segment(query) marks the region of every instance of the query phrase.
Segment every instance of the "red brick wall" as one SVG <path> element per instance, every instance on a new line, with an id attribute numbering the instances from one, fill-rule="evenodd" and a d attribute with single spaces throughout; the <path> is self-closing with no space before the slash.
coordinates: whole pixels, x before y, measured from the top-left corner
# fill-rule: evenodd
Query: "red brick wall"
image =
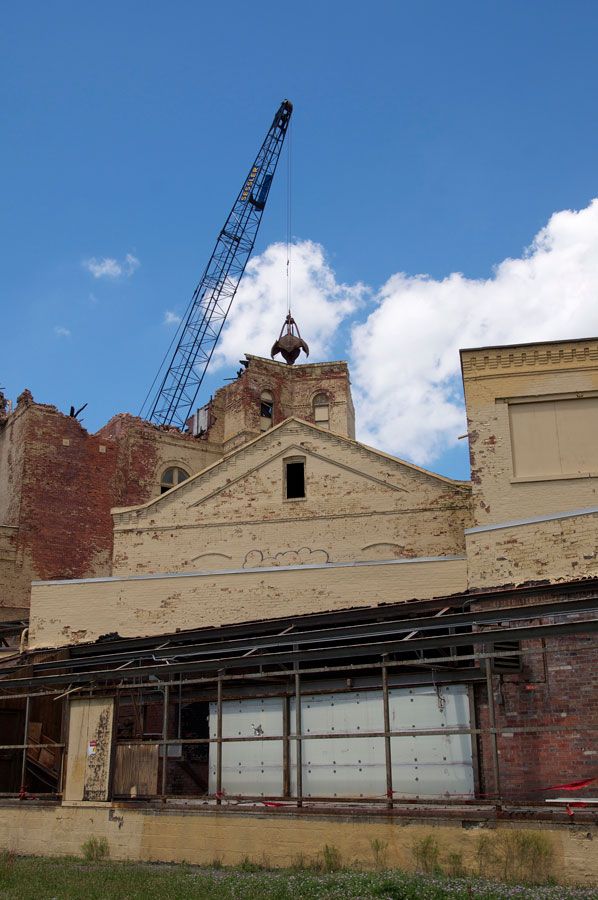
<path id="1" fill-rule="evenodd" d="M 151 496 L 156 469 L 156 445 L 129 433 L 120 442 L 88 434 L 75 419 L 62 415 L 51 408 L 36 405 L 28 409 L 23 439 L 25 446 L 19 522 L 19 545 L 28 559 L 33 578 L 39 580 L 80 578 L 109 573 L 111 569 L 112 533 L 111 506 L 143 502 Z"/>
<path id="2" fill-rule="evenodd" d="M 567 796 L 572 800 L 598 796 L 598 782 L 577 791 L 539 790 L 590 778 L 598 778 L 598 656 L 595 636 L 577 636 L 546 638 L 543 646 L 540 640 L 523 642 L 520 649 L 539 651 L 523 655 L 521 672 L 492 676 L 496 725 L 505 732 L 498 735 L 499 769 L 502 796 L 509 800 L 542 802 L 544 798 Z M 495 791 L 491 739 L 485 735 L 479 738 L 481 793 L 491 794 Z M 488 699 L 485 685 L 478 688 L 477 718 L 480 729 L 489 727 Z M 536 619 L 521 624 L 547 624 L 554 620 Z M 530 728 L 528 733 L 517 733 L 517 728 Z M 490 601 L 487 605 L 500 605 Z"/>

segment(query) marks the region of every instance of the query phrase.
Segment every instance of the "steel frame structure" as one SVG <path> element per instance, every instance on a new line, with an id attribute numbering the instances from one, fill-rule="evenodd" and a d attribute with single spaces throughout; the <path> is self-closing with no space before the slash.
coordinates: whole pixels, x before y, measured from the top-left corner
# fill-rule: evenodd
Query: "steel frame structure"
<path id="1" fill-rule="evenodd" d="M 292 104 L 285 99 L 277 110 L 272 124 L 222 229 L 201 280 L 195 290 L 175 338 L 177 342 L 174 352 L 165 370 L 166 357 L 155 379 L 141 411 L 149 410 L 147 418 L 159 424 L 184 427 L 193 409 L 194 403 L 254 245 L 263 213 L 292 113 Z M 159 387 L 153 399 L 148 403 L 148 399 L 154 386 L 159 380 Z"/>
<path id="2" fill-rule="evenodd" d="M 495 715 L 492 661 L 499 657 L 596 652 L 598 597 L 594 583 L 567 585 L 563 598 L 563 586 L 534 587 L 534 600 L 521 590 L 495 592 L 502 602 L 496 609 L 462 610 L 477 597 L 456 597 L 351 612 L 355 621 L 347 625 L 345 614 L 332 613 L 251 624 L 251 635 L 242 636 L 249 626 L 235 626 L 71 648 L 70 658 L 40 659 L 45 653 L 30 655 L 25 673 L 5 668 L 0 683 L 0 697 L 17 698 L 47 697 L 119 696 L 122 691 L 163 691 L 164 701 L 163 719 L 166 723 L 169 697 L 176 703 L 176 692 L 185 691 L 185 699 L 215 702 L 218 722 L 216 737 L 169 738 L 166 724 L 160 737 L 142 743 L 160 746 L 163 760 L 167 760 L 169 745 L 215 744 L 216 794 L 200 802 L 282 803 L 291 807 L 348 804 L 396 811 L 415 800 L 395 795 L 392 783 L 392 739 L 436 733 L 428 729 L 392 730 L 388 715 L 388 690 L 402 685 L 463 683 L 487 688 L 489 723 L 481 728 L 475 719 L 475 704 L 470 699 L 471 726 L 438 732 L 470 735 L 475 756 L 477 739 L 486 738 L 495 789 L 487 796 L 471 798 L 451 798 L 449 803 L 495 809 L 505 803 L 517 806 L 517 801 L 502 792 L 498 739 L 504 734 L 594 732 L 593 723 L 498 726 Z M 378 730 L 350 734 L 310 733 L 306 740 L 382 738 L 385 746 L 386 792 L 383 796 L 362 798 L 304 798 L 301 780 L 302 729 L 301 716 L 302 695 L 332 692 L 316 683 L 323 678 L 336 680 L 335 694 L 356 689 L 345 680 L 360 680 L 359 690 L 382 690 L 384 719 Z M 256 740 L 283 741 L 283 795 L 227 797 L 222 793 L 224 745 Z M 245 698 L 286 697 L 283 736 L 224 737 L 222 726 L 222 703 Z M 176 800 L 179 795 L 168 793 L 166 765 L 154 800 Z M 494 646 L 506 638 L 515 641 L 533 641 L 533 645 L 503 651 Z M 27 722 L 23 743 L 0 746 L 23 754 L 23 768 L 27 762 Z M 290 795 L 290 747 L 294 741 L 296 790 Z M 292 728 L 287 706 L 294 697 L 296 722 Z M 544 799 L 522 802 L 546 809 Z M 521 605 L 508 606 L 514 597 L 528 597 Z M 441 802 L 422 798 L 418 803 L 428 805 Z M 562 643 L 567 636 L 577 642 L 568 647 Z M 560 638 L 557 644 L 536 638 Z M 549 623 L 541 625 L 526 624 L 537 619 Z M 496 626 L 509 621 L 511 627 Z"/>
<path id="3" fill-rule="evenodd" d="M 388 696 L 390 687 L 431 682 L 430 675 L 396 674 L 406 667 L 432 667 L 447 657 L 416 661 L 392 660 L 383 657 L 362 664 L 322 666 L 305 669 L 264 672 L 247 660 L 247 666 L 259 670 L 233 674 L 221 669 L 197 678 L 183 678 L 181 672 L 171 680 L 137 681 L 138 670 L 112 670 L 115 677 L 111 689 L 107 683 L 76 687 L 69 691 L 56 687 L 41 693 L 47 697 L 57 694 L 56 698 L 77 692 L 77 696 L 119 696 L 121 692 L 130 693 L 133 689 L 162 691 L 164 700 L 162 737 L 143 741 L 123 739 L 123 743 L 162 747 L 162 759 L 168 759 L 168 746 L 216 744 L 216 794 L 204 801 L 220 806 L 224 803 L 283 803 L 292 807 L 337 805 L 367 805 L 388 810 L 417 805 L 434 806 L 458 803 L 462 807 L 495 809 L 514 800 L 503 796 L 500 785 L 500 758 L 497 739 L 503 734 L 595 732 L 595 725 L 589 724 L 497 727 L 494 715 L 494 692 L 489 661 L 502 654 L 490 651 L 468 654 L 463 660 L 477 663 L 477 668 L 435 672 L 434 683 L 438 686 L 456 681 L 470 683 L 471 724 L 469 728 L 392 730 L 388 715 Z M 490 737 L 495 790 L 480 798 L 476 772 L 475 796 L 437 799 L 395 796 L 392 779 L 392 756 L 391 739 L 434 735 L 470 735 L 474 749 L 477 737 Z M 307 798 L 303 795 L 301 777 L 302 740 L 359 739 L 384 738 L 385 749 L 386 793 L 380 796 L 360 798 L 323 797 Z M 382 689 L 384 722 L 380 730 L 356 733 L 327 732 L 303 734 L 301 716 L 303 694 L 331 693 L 330 688 L 315 689 L 309 677 L 340 676 L 361 671 L 372 675 L 375 683 L 359 687 L 362 691 Z M 222 788 L 223 764 L 222 749 L 225 744 L 241 744 L 254 741 L 283 741 L 283 794 L 269 796 L 224 794 Z M 249 697 L 254 699 L 268 697 L 295 698 L 296 719 L 294 733 L 286 716 L 282 736 L 224 737 L 222 725 L 223 702 Z M 176 688 L 196 688 L 192 698 L 217 702 L 217 737 L 188 739 L 167 737 L 167 713 L 170 696 L 176 703 Z M 471 689 L 475 683 L 485 683 L 489 700 L 490 727 L 480 728 L 476 722 Z M 26 742 L 29 700 L 40 693 L 18 694 L 10 692 L 4 695 L 14 700 L 19 696 L 26 699 L 25 742 L 17 744 L 1 744 L 0 750 L 21 751 L 24 776 L 27 750 L 41 745 Z M 146 800 L 176 800 L 180 795 L 167 793 L 167 766 L 162 766 L 159 792 Z M 519 655 L 542 655 L 570 650 L 581 651 L 578 645 L 570 648 L 535 647 L 518 650 Z M 296 743 L 296 792 L 291 795 L 289 788 L 290 742 Z M 257 689 L 248 694 L 238 690 L 251 681 L 257 682 Z M 576 633 L 586 633 L 587 622 L 573 623 Z M 60 797 L 61 790 L 53 794 L 37 794 L 40 800 Z M 551 626 L 555 637 L 563 634 L 563 624 Z M 598 644 L 593 643 L 582 648 L 588 652 L 598 650 Z M 277 688 L 264 688 L 263 684 L 273 680 L 279 683 Z M 63 743 L 48 745 L 65 751 L 67 744 Z M 536 804 L 544 811 L 547 802 L 541 799 Z M 348 686 L 332 692 L 343 693 L 352 689 Z M 0 793 L 0 797 L 14 797 L 16 794 Z M 62 768 L 58 788 L 65 773 Z M 533 805 L 534 801 L 526 800 L 525 805 Z"/>

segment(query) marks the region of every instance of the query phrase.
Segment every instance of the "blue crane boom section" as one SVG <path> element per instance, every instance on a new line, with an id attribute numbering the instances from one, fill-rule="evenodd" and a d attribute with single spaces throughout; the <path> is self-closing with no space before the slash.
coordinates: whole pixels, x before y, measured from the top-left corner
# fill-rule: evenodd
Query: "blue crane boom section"
<path id="1" fill-rule="evenodd" d="M 252 251 L 291 117 L 292 105 L 288 100 L 284 100 L 277 111 L 272 124 L 221 231 L 204 273 L 194 292 L 171 347 L 177 343 L 169 361 L 167 354 L 144 403 L 141 414 L 148 410 L 146 418 L 156 423 L 184 428 L 193 410 L 194 404 L 244 271 Z M 151 401 L 149 398 L 157 382 L 159 386 Z"/>

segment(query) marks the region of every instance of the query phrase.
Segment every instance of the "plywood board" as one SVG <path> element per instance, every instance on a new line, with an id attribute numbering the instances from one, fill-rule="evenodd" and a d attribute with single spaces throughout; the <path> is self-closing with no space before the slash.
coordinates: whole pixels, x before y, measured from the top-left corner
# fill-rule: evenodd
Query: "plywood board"
<path id="1" fill-rule="evenodd" d="M 80 700 L 71 700 L 70 706 L 68 753 L 65 792 L 64 799 L 70 801 L 86 800 L 95 801 L 104 801 L 108 799 L 109 777 L 113 719 L 113 699 L 97 697 Z"/>
<path id="2" fill-rule="evenodd" d="M 119 796 L 156 796 L 158 789 L 159 745 L 129 744 L 120 744 L 116 747 L 114 776 L 113 783 L 113 794 Z"/>

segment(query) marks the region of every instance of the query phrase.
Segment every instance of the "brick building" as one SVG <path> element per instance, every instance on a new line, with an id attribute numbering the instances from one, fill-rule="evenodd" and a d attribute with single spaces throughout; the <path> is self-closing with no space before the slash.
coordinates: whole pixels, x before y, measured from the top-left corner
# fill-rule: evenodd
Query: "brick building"
<path id="1" fill-rule="evenodd" d="M 588 804 L 575 810 L 576 821 L 593 828 L 598 758 L 596 692 L 598 482 L 598 339 L 461 351 L 472 470 L 471 482 L 450 480 L 356 442 L 347 366 L 341 362 L 291 367 L 250 356 L 244 372 L 193 417 L 197 438 L 119 416 L 93 437 L 50 408 L 20 403 L 2 431 L 3 466 L 23 472 L 20 501 L 9 489 L 4 502 L 5 560 L 15 608 L 23 608 L 23 582 L 32 578 L 29 648 L 5 661 L 1 686 L 13 694 L 0 711 L 14 732 L 0 778 L 7 796 L 27 782 L 48 797 L 19 810 L 34 831 L 62 817 L 56 849 L 72 850 L 81 819 L 91 808 L 117 853 L 154 858 L 213 859 L 213 831 L 228 862 L 259 838 L 252 815 L 277 832 L 280 862 L 289 861 L 307 819 L 312 823 L 302 846 L 331 831 L 331 842 L 353 841 L 356 816 L 373 841 L 381 827 L 394 848 L 397 822 L 433 817 L 473 854 L 460 824 L 526 819 L 545 824 L 570 866 L 576 851 L 567 844 L 563 795 Z M 77 468 L 78 488 L 62 495 L 52 476 Z M 45 489 L 47 511 L 36 532 L 34 493 Z M 49 453 L 34 436 L 51 420 Z M 87 532 L 69 556 L 70 533 L 79 527 Z M 51 532 L 62 502 L 70 507 L 64 522 Z M 79 497 L 88 497 L 92 514 L 86 516 Z M 9 798 L 0 817 L 12 822 Z M 22 847 L 36 848 L 34 835 Z"/>
<path id="2" fill-rule="evenodd" d="M 113 531 L 110 509 L 143 503 L 223 457 L 226 453 L 293 415 L 308 421 L 315 421 L 342 434 L 354 436 L 354 417 L 346 363 L 308 364 L 291 368 L 280 363 L 248 356 L 244 373 L 235 382 L 218 390 L 212 400 L 195 415 L 201 434 L 183 433 L 178 429 L 157 426 L 126 414 L 116 415 L 95 434 L 89 434 L 76 418 L 62 414 L 53 406 L 35 403 L 29 391 L 24 391 L 13 413 L 0 412 L 0 622 L 27 616 L 32 581 L 96 577 L 112 574 Z"/>

